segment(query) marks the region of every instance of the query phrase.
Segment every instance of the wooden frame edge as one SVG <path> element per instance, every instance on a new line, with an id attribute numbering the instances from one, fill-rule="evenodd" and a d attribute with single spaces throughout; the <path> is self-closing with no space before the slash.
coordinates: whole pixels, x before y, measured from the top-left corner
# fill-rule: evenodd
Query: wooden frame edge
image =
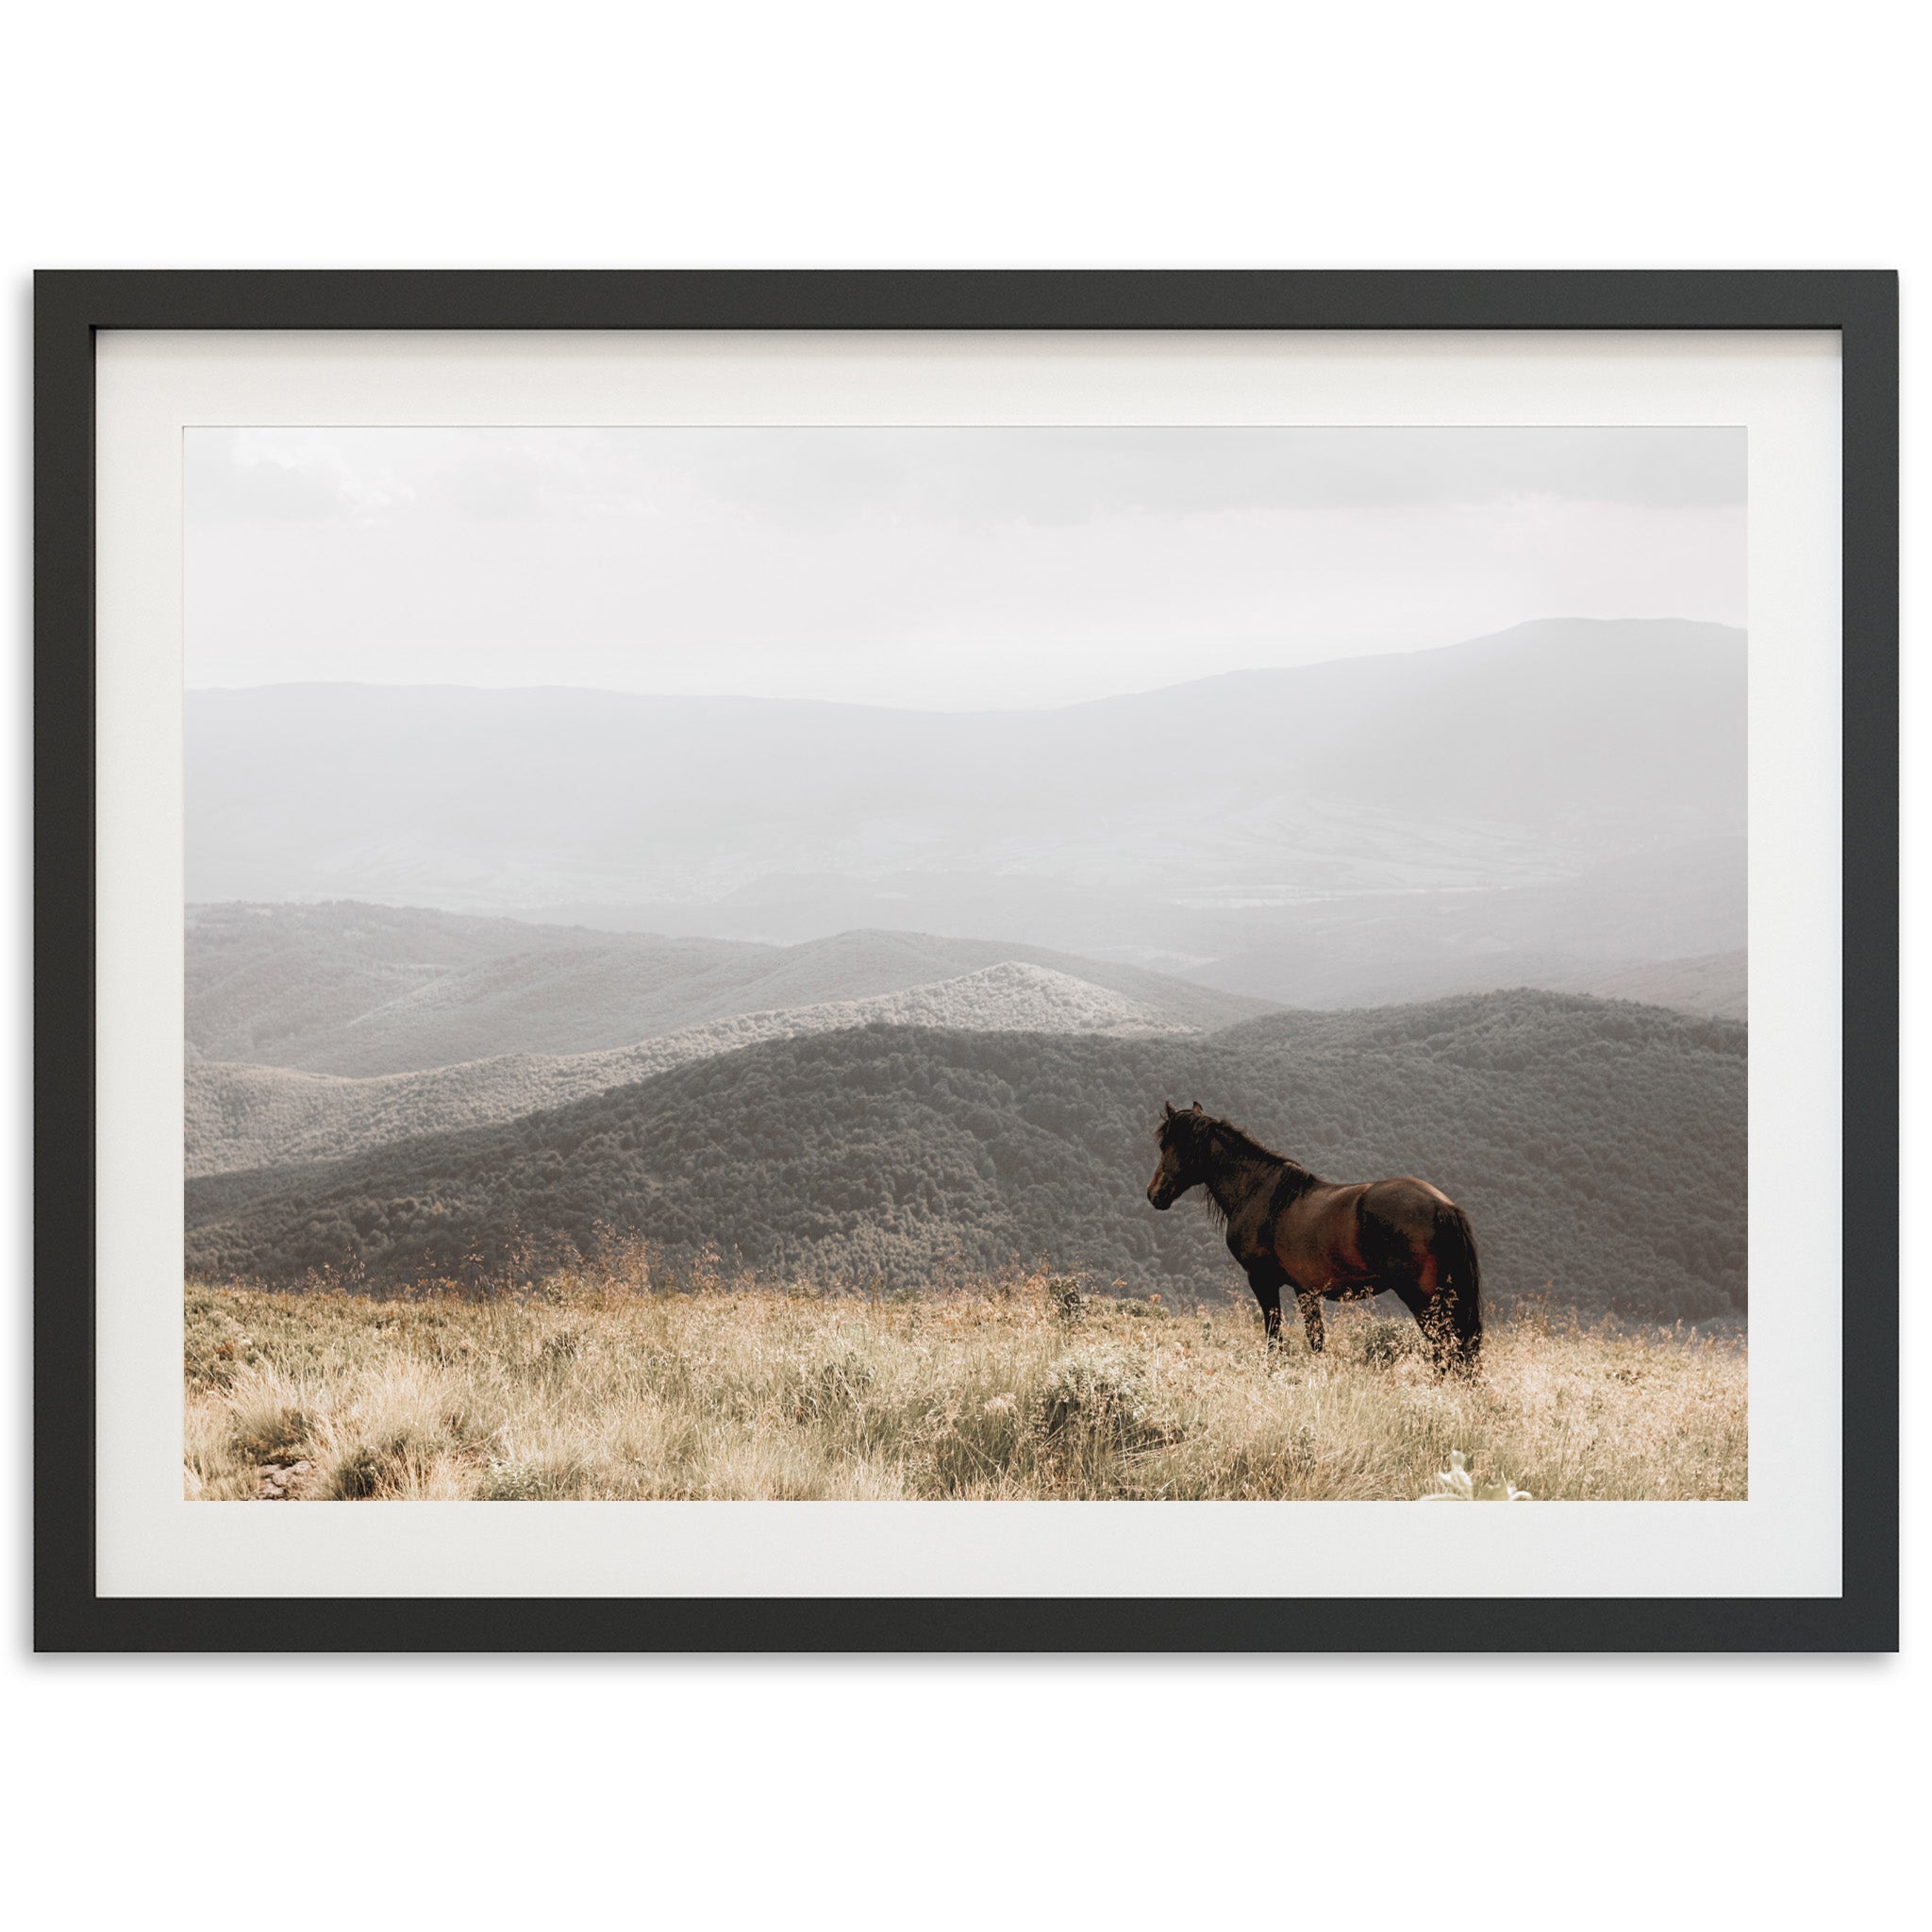
<path id="1" fill-rule="evenodd" d="M 52 271 L 34 283 L 35 861 L 34 1641 L 39 1650 L 1049 1650 L 1886 1651 L 1898 1647 L 1898 282 L 1891 271 L 1009 272 Z M 1074 1599 L 103 1598 L 95 1594 L 94 1330 L 94 333 L 113 329 L 794 328 L 808 329 L 1816 329 L 1840 332 L 1843 362 L 1843 1108 L 1845 1281 L 1861 1285 L 1843 1301 L 1843 1594 L 1837 1598 Z"/>

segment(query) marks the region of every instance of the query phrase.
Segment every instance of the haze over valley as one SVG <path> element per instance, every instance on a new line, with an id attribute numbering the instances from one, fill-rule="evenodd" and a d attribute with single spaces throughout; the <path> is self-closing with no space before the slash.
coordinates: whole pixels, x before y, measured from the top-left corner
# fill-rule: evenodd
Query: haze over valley
<path id="1" fill-rule="evenodd" d="M 752 699 L 644 698 L 584 691 L 296 686 L 188 693 L 189 891 L 192 902 L 356 900 L 626 931 L 794 944 L 868 927 L 1016 944 L 1142 966 L 1278 1003 L 1324 1007 L 1515 983 L 1581 987 L 1632 969 L 1735 955 L 1744 946 L 1744 636 L 1720 625 L 1631 620 L 1540 624 L 1441 650 L 1227 676 L 1039 712 L 920 712 Z M 1710 997 L 1738 1004 L 1742 972 Z"/>

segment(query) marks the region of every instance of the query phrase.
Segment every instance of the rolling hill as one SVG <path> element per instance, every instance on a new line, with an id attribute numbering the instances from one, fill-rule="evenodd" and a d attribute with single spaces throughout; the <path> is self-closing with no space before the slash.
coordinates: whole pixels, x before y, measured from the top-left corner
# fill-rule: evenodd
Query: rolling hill
<path id="1" fill-rule="evenodd" d="M 710 1021 L 624 1048 L 572 1056 L 508 1055 L 423 1071 L 357 1079 L 259 1065 L 192 1062 L 186 1075 L 186 1169 L 191 1176 L 341 1157 L 410 1136 L 504 1121 L 765 1041 L 877 1024 L 1133 1037 L 1186 1031 L 1119 993 L 1042 967 L 1009 960 L 966 975 L 898 992 Z"/>
<path id="2" fill-rule="evenodd" d="M 573 1055 L 608 1051 L 742 1015 L 881 997 L 1017 960 L 1119 995 L 1162 1025 L 1207 1031 L 1269 1010 L 1270 1002 L 1157 974 L 1131 965 L 1079 958 L 1046 949 L 906 932 L 853 931 L 790 947 L 534 924 L 413 908 L 339 902 L 315 905 L 191 906 L 186 931 L 187 1059 L 291 1068 L 354 1078 L 399 1074 L 517 1054 Z"/>
<path id="3" fill-rule="evenodd" d="M 1206 1038 L 1113 1039 L 880 1025 L 769 1041 L 496 1126 L 401 1141 L 342 1160 L 190 1181 L 186 1262 L 192 1274 L 286 1281 L 325 1268 L 396 1286 L 427 1276 L 491 1277 L 532 1242 L 538 1256 L 593 1246 L 601 1224 L 641 1232 L 672 1272 L 711 1249 L 731 1269 L 876 1288 L 919 1288 L 1033 1259 L 1140 1291 L 1212 1296 L 1242 1288 L 1207 1213 L 1192 1200 L 1161 1216 L 1143 1198 L 1159 1101 L 1198 1099 L 1334 1178 L 1421 1172 L 1453 1192 L 1475 1220 L 1490 1293 L 1504 1300 L 1545 1290 L 1573 1307 L 1665 1319 L 1735 1316 L 1745 1307 L 1745 1028 L 1622 1003 L 1521 991 L 1381 1009 L 1265 1016 Z"/>
<path id="4" fill-rule="evenodd" d="M 1557 990 L 1586 992 L 1601 997 L 1654 1004 L 1682 1011 L 1744 1021 L 1748 1016 L 1748 958 L 1742 949 L 1731 952 L 1698 956 L 1588 975 L 1579 981 Z"/>

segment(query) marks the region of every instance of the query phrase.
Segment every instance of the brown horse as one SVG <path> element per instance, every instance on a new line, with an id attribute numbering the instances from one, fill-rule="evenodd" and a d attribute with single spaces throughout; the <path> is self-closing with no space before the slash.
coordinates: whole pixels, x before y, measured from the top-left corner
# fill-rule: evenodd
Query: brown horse
<path id="1" fill-rule="evenodd" d="M 1269 1151 L 1230 1123 L 1203 1114 L 1198 1102 L 1184 1111 L 1166 1104 L 1158 1137 L 1160 1161 L 1146 1191 L 1153 1208 L 1163 1211 L 1193 1186 L 1203 1185 L 1263 1312 L 1268 1345 L 1280 1346 L 1282 1289 L 1293 1291 L 1312 1351 L 1324 1348 L 1321 1302 L 1359 1299 L 1386 1290 L 1396 1294 L 1416 1318 L 1440 1370 L 1475 1371 L 1482 1335 L 1479 1266 L 1470 1220 L 1444 1193 L 1412 1176 L 1353 1184 L 1326 1183 L 1297 1163 Z"/>

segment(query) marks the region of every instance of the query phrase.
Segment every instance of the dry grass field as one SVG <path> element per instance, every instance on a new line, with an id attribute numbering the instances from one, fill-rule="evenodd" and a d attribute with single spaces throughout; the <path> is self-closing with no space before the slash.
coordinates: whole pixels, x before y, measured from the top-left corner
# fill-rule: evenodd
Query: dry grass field
<path id="1" fill-rule="evenodd" d="M 1299 1340 L 1269 1360 L 1252 1310 L 1078 1297 L 1072 1283 L 1037 1275 L 943 1297 L 883 1302 L 758 1289 L 652 1294 L 616 1275 L 549 1281 L 519 1296 L 379 1301 L 341 1293 L 275 1293 L 191 1283 L 186 1293 L 186 1489 L 191 1497 L 216 1499 L 1414 1499 L 1430 1491 L 1459 1451 L 1478 1486 L 1509 1482 L 1538 1499 L 1716 1499 L 1746 1494 L 1746 1357 L 1742 1342 L 1661 1331 L 1625 1335 L 1540 1318 L 1491 1326 L 1478 1380 L 1438 1382 L 1416 1351 L 1413 1326 L 1341 1310 L 1320 1357 Z"/>

